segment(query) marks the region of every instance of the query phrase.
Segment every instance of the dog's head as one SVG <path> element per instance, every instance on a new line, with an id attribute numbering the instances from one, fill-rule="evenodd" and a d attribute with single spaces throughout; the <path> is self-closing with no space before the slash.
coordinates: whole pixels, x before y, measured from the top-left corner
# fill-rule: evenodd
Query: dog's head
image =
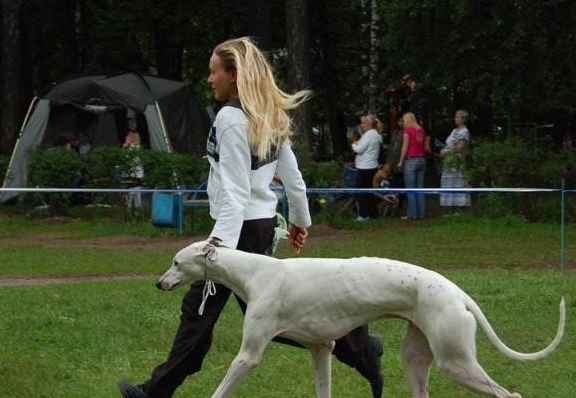
<path id="1" fill-rule="evenodd" d="M 171 290 L 184 283 L 191 283 L 198 280 L 206 279 L 206 257 L 215 260 L 216 252 L 216 248 L 207 241 L 200 241 L 191 244 L 178 252 L 174 258 L 171 267 L 159 279 L 155 286 L 162 290 Z"/>

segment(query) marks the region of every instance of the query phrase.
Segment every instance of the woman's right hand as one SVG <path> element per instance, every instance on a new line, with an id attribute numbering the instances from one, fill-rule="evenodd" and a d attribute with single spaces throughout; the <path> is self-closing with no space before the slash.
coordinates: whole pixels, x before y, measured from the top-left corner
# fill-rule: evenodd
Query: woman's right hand
<path id="1" fill-rule="evenodd" d="M 296 254 L 299 254 L 301 250 L 304 246 L 306 242 L 307 236 L 308 238 L 308 233 L 306 228 L 299 227 L 291 223 L 288 228 L 289 234 L 289 241 L 294 250 Z"/>

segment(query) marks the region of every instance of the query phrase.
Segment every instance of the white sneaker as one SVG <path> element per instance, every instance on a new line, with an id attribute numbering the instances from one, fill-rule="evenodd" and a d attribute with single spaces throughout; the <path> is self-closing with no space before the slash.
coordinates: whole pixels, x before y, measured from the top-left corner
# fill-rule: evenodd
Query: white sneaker
<path id="1" fill-rule="evenodd" d="M 365 218 L 361 216 L 358 216 L 356 219 L 357 222 L 361 222 L 366 221 L 370 218 L 367 217 Z"/>

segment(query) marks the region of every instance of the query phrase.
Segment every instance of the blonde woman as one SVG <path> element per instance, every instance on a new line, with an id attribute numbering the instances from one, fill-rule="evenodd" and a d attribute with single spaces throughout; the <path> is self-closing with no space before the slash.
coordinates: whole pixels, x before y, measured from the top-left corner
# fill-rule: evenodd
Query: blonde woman
<path id="1" fill-rule="evenodd" d="M 423 188 L 426 168 L 426 155 L 430 150 L 430 143 L 425 131 L 418 123 L 414 113 L 408 112 L 402 116 L 404 126 L 403 135 L 403 142 L 398 167 L 403 168 L 404 174 L 404 182 L 406 188 Z M 407 215 L 402 217 L 404 219 L 417 219 L 425 217 L 425 195 L 421 193 L 407 193 L 408 204 Z"/>
<path id="2" fill-rule="evenodd" d="M 372 188 L 372 181 L 378 169 L 379 164 L 378 160 L 382 141 L 382 122 L 374 115 L 368 114 L 360 117 L 360 125 L 362 133 L 358 140 L 352 142 L 352 148 L 355 153 L 355 166 L 357 170 L 355 188 Z M 370 194 L 357 194 L 358 214 L 357 221 L 364 221 L 369 219 L 378 218 L 377 203 L 376 198 Z"/>
<path id="3" fill-rule="evenodd" d="M 214 244 L 254 253 L 270 254 L 276 224 L 277 197 L 269 186 L 276 173 L 281 180 L 287 193 L 289 209 L 289 241 L 297 253 L 304 247 L 311 222 L 306 194 L 306 188 L 290 143 L 293 132 L 288 110 L 295 108 L 311 95 L 307 90 L 290 95 L 277 88 L 271 68 L 261 51 L 247 37 L 222 42 L 214 50 L 210 60 L 208 82 L 212 87 L 215 98 L 225 104 L 217 114 L 207 139 L 207 149 L 210 171 L 207 188 L 210 204 L 210 213 L 215 222 L 209 237 Z M 134 385 L 124 380 L 119 381 L 120 391 L 125 398 L 170 398 L 187 376 L 199 371 L 211 344 L 213 328 L 231 293 L 225 286 L 215 285 L 215 295 L 203 296 L 204 283 L 192 284 L 183 301 L 179 327 L 168 359 L 154 370 L 149 380 L 141 385 Z M 382 390 L 382 377 L 380 367 L 381 344 L 378 338 L 368 336 L 367 327 L 362 327 L 338 341 L 334 352 L 337 357 L 344 357 L 349 365 L 355 367 L 368 378 L 380 398 Z M 244 310 L 246 305 L 237 298 Z"/>

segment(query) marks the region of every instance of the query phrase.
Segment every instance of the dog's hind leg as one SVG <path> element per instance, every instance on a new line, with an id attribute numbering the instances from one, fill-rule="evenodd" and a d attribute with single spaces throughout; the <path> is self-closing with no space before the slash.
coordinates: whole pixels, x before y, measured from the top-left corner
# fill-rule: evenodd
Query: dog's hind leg
<path id="1" fill-rule="evenodd" d="M 510 392 L 492 380 L 478 362 L 476 354 L 476 322 L 472 314 L 467 311 L 461 311 L 453 309 L 449 316 L 443 317 L 441 313 L 437 319 L 444 319 L 436 328 L 433 336 L 428 335 L 434 357 L 440 369 L 451 379 L 475 391 L 499 398 L 522 398 L 520 394 Z"/>
<path id="2" fill-rule="evenodd" d="M 309 351 L 311 352 L 315 371 L 315 377 L 317 398 L 331 398 L 331 353 L 334 347 L 335 343 L 334 341 L 325 344 L 311 345 L 306 345 Z"/>
<path id="3" fill-rule="evenodd" d="M 402 359 L 407 375 L 413 398 L 429 398 L 428 387 L 430 367 L 433 360 L 433 356 L 426 336 L 413 324 L 409 322 L 407 329 L 402 342 Z"/>

